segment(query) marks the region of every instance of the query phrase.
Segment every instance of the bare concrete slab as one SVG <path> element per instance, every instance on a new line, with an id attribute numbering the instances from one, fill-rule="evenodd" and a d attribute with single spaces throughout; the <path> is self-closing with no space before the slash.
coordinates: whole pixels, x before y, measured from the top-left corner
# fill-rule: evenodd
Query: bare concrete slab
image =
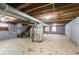
<path id="1" fill-rule="evenodd" d="M 3 55 L 49 55 L 56 54 L 54 55 L 59 54 L 57 55 L 62 54 L 68 54 L 66 55 L 75 54 L 78 52 L 79 52 L 79 46 L 77 46 L 73 43 L 72 42 L 71 40 L 64 35 L 50 34 L 47 35 L 46 33 L 44 36 L 44 41 L 39 43 L 35 42 L 31 42 L 33 41 L 29 38 L 19 38 L 11 39 L 0 41 L 0 54 Z"/>

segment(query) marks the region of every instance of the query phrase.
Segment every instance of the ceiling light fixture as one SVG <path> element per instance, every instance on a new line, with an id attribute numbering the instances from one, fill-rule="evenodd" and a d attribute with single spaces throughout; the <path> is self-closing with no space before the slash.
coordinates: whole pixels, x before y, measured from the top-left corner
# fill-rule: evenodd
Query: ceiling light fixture
<path id="1" fill-rule="evenodd" d="M 55 11 L 55 6 L 53 2 L 53 14 L 51 13 L 46 13 L 44 17 L 43 18 L 47 20 L 50 20 L 52 18 L 53 19 L 57 19 L 57 15 Z"/>
<path id="2" fill-rule="evenodd" d="M 47 20 L 48 20 L 53 16 L 49 15 L 45 15 L 44 19 L 45 18 Z"/>

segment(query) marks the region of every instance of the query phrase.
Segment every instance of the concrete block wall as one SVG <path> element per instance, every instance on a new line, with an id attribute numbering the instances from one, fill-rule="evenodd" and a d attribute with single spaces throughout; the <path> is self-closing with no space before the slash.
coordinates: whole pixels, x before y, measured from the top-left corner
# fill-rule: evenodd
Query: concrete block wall
<path id="1" fill-rule="evenodd" d="M 57 25 L 56 27 L 56 31 L 52 31 L 52 27 L 54 26 L 49 26 L 49 31 L 45 31 L 45 26 L 43 31 L 44 33 L 53 34 L 65 34 L 65 25 Z"/>
<path id="2" fill-rule="evenodd" d="M 76 43 L 79 45 L 79 17 L 76 18 L 70 22 L 66 25 L 65 30 L 66 35 Z"/>
<path id="3" fill-rule="evenodd" d="M 0 31 L 0 40 L 13 38 L 16 38 L 18 36 L 16 34 L 12 32 L 15 26 L 16 25 L 10 24 L 9 25 L 9 30 L 7 31 Z"/>
<path id="4" fill-rule="evenodd" d="M 0 40 L 5 39 L 17 38 L 16 37 L 16 35 L 12 34 L 7 31 L 1 31 L 0 34 Z"/>

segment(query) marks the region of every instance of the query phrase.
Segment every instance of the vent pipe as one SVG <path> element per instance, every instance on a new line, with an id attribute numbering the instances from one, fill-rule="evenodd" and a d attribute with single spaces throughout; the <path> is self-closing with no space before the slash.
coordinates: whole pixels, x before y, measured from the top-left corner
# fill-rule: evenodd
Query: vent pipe
<path id="1" fill-rule="evenodd" d="M 39 23 L 37 24 L 41 23 L 44 24 L 44 22 L 37 19 L 29 15 L 18 10 L 6 4 L 2 3 L 0 3 L 0 12 L 1 12 L 8 15 L 13 16 L 20 19 L 27 21 L 27 19 L 34 22 L 35 23 Z"/>

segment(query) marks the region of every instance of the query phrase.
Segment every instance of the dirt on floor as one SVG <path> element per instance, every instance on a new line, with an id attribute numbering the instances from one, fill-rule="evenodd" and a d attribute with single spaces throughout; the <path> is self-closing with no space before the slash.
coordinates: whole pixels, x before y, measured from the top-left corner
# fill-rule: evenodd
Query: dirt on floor
<path id="1" fill-rule="evenodd" d="M 79 54 L 79 46 L 77 46 L 73 43 L 72 42 L 71 40 L 64 35 L 50 34 L 44 34 L 44 39 L 43 37 L 44 41 L 39 43 L 40 42 L 32 42 L 32 39 L 28 38 L 20 38 L 8 39 L 0 41 L 0 54 L 3 55 L 3 54 L 6 55 L 52 55 L 54 54 L 57 55 L 55 54 L 60 55 L 67 54 L 65 55 L 75 54 Z"/>

